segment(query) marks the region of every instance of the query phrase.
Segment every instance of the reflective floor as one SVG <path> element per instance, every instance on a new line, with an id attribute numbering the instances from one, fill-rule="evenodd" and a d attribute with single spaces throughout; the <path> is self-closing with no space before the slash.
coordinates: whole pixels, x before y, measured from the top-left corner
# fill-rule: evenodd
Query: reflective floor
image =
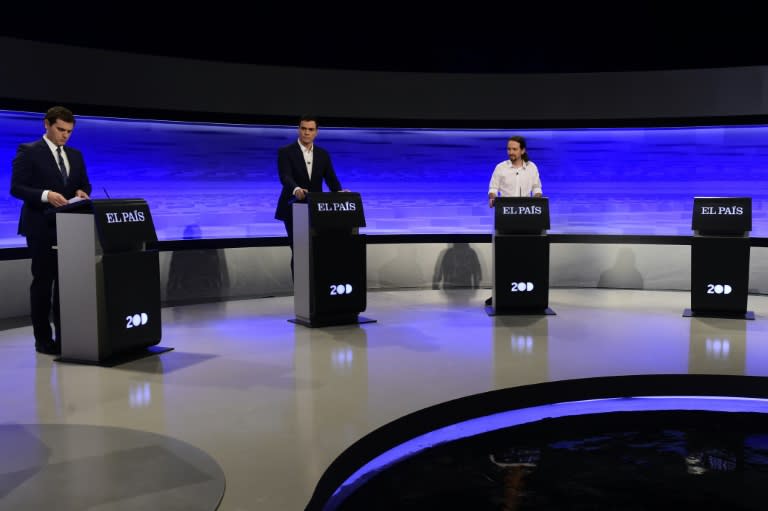
<path id="1" fill-rule="evenodd" d="M 684 308 L 691 306 L 688 293 L 592 289 L 552 289 L 549 299 L 556 316 L 486 316 L 482 305 L 490 290 L 370 292 L 365 316 L 379 321 L 371 324 L 310 329 L 288 322 L 293 310 L 292 296 L 165 308 L 163 346 L 175 347 L 174 351 L 111 368 L 64 364 L 34 352 L 30 326 L 17 326 L 0 332 L 0 425 L 41 424 L 108 426 L 165 435 L 207 453 L 223 470 L 227 487 L 219 510 L 299 510 L 304 508 L 321 473 L 345 447 L 377 427 L 410 412 L 451 399 L 493 389 L 539 382 L 608 375 L 690 373 L 768 375 L 768 297 L 750 296 L 749 307 L 756 314 L 756 321 L 681 317 Z M 102 504 L 100 510 L 114 509 Z"/>

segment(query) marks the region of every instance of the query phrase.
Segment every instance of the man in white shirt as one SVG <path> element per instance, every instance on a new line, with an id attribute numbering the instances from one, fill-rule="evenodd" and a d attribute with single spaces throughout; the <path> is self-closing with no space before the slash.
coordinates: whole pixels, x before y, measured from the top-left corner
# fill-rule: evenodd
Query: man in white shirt
<path id="1" fill-rule="evenodd" d="M 542 187 L 537 166 L 530 160 L 527 151 L 525 138 L 521 136 L 511 136 L 507 142 L 507 148 L 508 159 L 500 163 L 495 167 L 490 181 L 488 195 L 490 208 L 494 207 L 496 197 L 520 197 L 527 196 L 542 197 Z M 492 298 L 488 298 L 485 302 L 486 306 L 492 304 Z"/>
<path id="2" fill-rule="evenodd" d="M 488 194 L 489 200 L 489 207 L 493 207 L 497 196 L 512 197 L 533 196 L 542 197 L 542 187 L 537 166 L 531 162 L 527 153 L 525 139 L 521 136 L 513 136 L 508 139 L 507 146 L 508 159 L 498 164 L 495 168 L 490 181 Z"/>

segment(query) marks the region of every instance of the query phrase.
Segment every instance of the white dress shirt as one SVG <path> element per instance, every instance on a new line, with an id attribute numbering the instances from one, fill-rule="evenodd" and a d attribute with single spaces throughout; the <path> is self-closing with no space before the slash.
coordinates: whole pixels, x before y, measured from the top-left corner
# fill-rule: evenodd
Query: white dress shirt
<path id="1" fill-rule="evenodd" d="M 298 143 L 300 148 L 301 148 L 306 165 L 308 174 L 311 181 L 312 174 L 313 152 L 313 144 L 309 148 L 305 147 L 300 141 Z"/>
<path id="2" fill-rule="evenodd" d="M 496 196 L 511 197 L 518 197 L 529 196 L 542 193 L 542 187 L 537 166 L 532 162 L 523 162 L 523 165 L 515 168 L 510 160 L 505 160 L 497 165 L 494 170 L 489 185 L 489 193 L 494 192 Z"/>

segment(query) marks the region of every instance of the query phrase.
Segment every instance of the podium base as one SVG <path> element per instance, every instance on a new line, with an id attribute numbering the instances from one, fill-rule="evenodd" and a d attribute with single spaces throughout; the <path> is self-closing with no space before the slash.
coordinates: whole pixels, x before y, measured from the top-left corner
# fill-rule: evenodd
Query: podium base
<path id="1" fill-rule="evenodd" d="M 718 311 L 695 311 L 686 307 L 683 312 L 682 317 L 700 317 L 717 318 L 734 319 L 755 320 L 755 316 L 753 311 L 738 312 Z"/>
<path id="2" fill-rule="evenodd" d="M 492 305 L 487 305 L 489 306 L 485 306 L 485 311 L 488 316 L 517 315 L 556 315 L 556 312 L 551 309 L 552 308 L 547 307 L 543 309 L 512 309 L 500 311 L 495 310 Z"/>
<path id="3" fill-rule="evenodd" d="M 353 324 L 361 324 L 378 322 L 377 320 L 357 315 L 352 316 L 344 316 L 342 317 L 336 316 L 328 318 L 317 318 L 313 320 L 309 320 L 297 317 L 293 319 L 288 319 L 287 321 L 304 326 L 312 328 Z"/>
<path id="4" fill-rule="evenodd" d="M 138 360 L 170 351 L 174 349 L 173 347 L 156 346 L 153 346 L 127 351 L 102 360 L 94 360 L 80 359 L 62 356 L 54 359 L 54 361 L 64 363 L 84 364 L 89 365 L 96 365 L 104 367 L 111 367 Z"/>

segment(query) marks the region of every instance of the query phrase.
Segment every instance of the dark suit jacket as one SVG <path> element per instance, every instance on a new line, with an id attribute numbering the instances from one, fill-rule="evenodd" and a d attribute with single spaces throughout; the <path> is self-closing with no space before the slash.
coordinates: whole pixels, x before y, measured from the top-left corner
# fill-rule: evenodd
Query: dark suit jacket
<path id="1" fill-rule="evenodd" d="M 280 148 L 278 152 L 278 170 L 282 188 L 275 214 L 276 219 L 286 221 L 292 218 L 292 209 L 293 190 L 297 187 L 305 188 L 311 192 L 322 192 L 322 184 L 324 180 L 332 192 L 339 192 L 342 188 L 332 166 L 330 155 L 326 151 L 315 144 L 313 150 L 312 176 L 310 181 L 303 153 L 297 140 L 291 144 Z"/>
<path id="2" fill-rule="evenodd" d="M 41 201 L 43 190 L 48 190 L 58 192 L 68 199 L 73 198 L 78 189 L 90 194 L 91 189 L 82 155 L 78 150 L 68 146 L 63 147 L 71 167 L 66 186 L 56 161 L 49 147 L 43 139 L 20 145 L 12 164 L 11 195 L 24 201 L 21 212 L 18 233 L 27 236 L 51 236 L 55 241 L 55 214 L 44 214 L 48 210 L 53 209 L 53 205 Z"/>

